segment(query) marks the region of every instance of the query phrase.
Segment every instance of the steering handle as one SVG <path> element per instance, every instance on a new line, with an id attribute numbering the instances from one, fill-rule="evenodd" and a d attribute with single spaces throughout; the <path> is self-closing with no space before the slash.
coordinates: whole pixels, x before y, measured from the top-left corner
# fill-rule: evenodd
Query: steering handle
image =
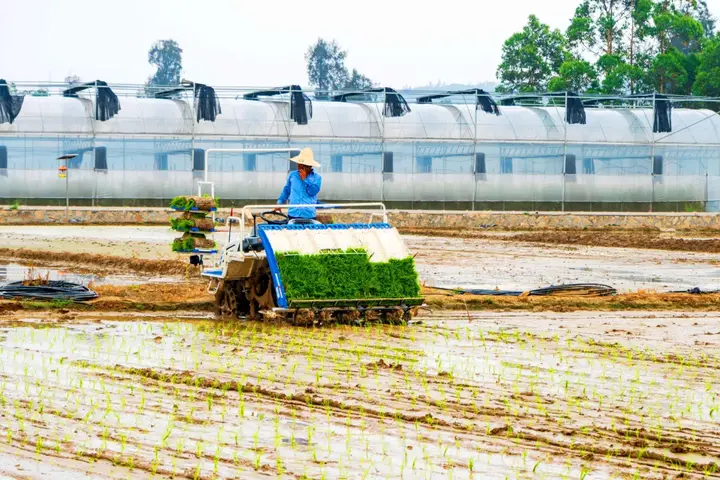
<path id="1" fill-rule="evenodd" d="M 271 211 L 266 211 L 259 214 L 260 218 L 265 222 L 270 225 L 286 225 L 289 221 L 289 216 L 281 212 Z M 267 218 L 266 216 L 272 215 L 283 218 L 280 220 L 272 220 Z"/>

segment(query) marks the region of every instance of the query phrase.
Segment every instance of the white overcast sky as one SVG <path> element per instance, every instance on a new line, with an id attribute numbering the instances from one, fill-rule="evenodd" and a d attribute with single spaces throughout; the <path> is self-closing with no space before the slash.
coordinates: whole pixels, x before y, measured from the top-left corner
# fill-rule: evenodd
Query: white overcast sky
<path id="1" fill-rule="evenodd" d="M 84 80 L 100 79 L 113 83 L 143 83 L 153 70 L 147 62 L 147 50 L 158 39 L 174 38 L 183 49 L 183 77 L 211 85 L 274 86 L 291 83 L 308 84 L 303 54 L 317 38 L 336 39 L 348 53 L 346 66 L 356 68 L 377 83 L 398 88 L 425 85 L 431 82 L 474 83 L 493 80 L 504 40 L 523 27 L 529 14 L 534 13 L 544 22 L 565 30 L 579 0 L 505 0 L 447 0 L 423 4 L 415 0 L 367 0 L 349 3 L 341 0 L 269 1 L 221 0 L 0 0 L 3 21 L 0 30 L 0 77 L 12 81 L 48 80 L 61 81 L 66 75 L 77 74 Z M 707 0 L 711 13 L 720 17 L 720 0 Z"/>

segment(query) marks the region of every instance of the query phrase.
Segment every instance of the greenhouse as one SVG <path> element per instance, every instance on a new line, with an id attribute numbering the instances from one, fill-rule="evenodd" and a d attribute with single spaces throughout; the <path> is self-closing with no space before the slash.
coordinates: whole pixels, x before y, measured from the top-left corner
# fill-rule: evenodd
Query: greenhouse
<path id="1" fill-rule="evenodd" d="M 177 195 L 194 192 L 204 177 L 207 153 L 207 177 L 223 202 L 274 202 L 286 181 L 288 152 L 207 152 L 211 149 L 299 149 L 310 146 L 322 167 L 321 201 L 381 201 L 396 208 L 529 210 L 716 211 L 720 208 L 720 120 L 710 100 L 690 104 L 688 99 L 584 99 L 572 102 L 567 95 L 519 99 L 491 97 L 483 92 L 399 92 L 389 89 L 321 96 L 289 87 L 261 91 L 236 88 L 219 88 L 198 94 L 200 84 L 171 89 L 152 95 L 141 93 L 143 86 L 113 86 L 101 82 L 74 91 L 50 87 L 45 95 L 6 96 L 5 116 L 0 113 L 0 198 L 33 202 L 65 198 L 65 180 L 58 178 L 58 155 L 77 154 L 68 164 L 68 195 L 76 205 L 160 204 Z M 8 98 L 17 99 L 10 114 Z M 667 125 L 658 124 L 658 115 L 664 115 Z M 658 108 L 658 101 L 667 104 L 664 112 Z M 202 113 L 211 102 L 211 114 Z M 105 90 L 112 99 L 102 98 Z"/>

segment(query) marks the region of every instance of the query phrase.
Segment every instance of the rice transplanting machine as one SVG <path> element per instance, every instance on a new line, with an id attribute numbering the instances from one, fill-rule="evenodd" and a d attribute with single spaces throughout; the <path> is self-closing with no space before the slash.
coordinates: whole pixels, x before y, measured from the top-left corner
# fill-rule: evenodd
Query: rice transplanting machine
<path id="1" fill-rule="evenodd" d="M 216 266 L 203 271 L 202 276 L 209 280 L 208 291 L 215 294 L 217 314 L 229 317 L 245 317 L 251 319 L 286 319 L 294 323 L 311 325 L 329 322 L 358 323 L 365 321 L 407 322 L 424 302 L 413 260 L 397 229 L 389 224 L 383 203 L 313 204 L 319 213 L 330 210 L 359 215 L 363 213 L 370 215 L 366 223 L 323 224 L 315 220 L 290 219 L 283 213 L 273 212 L 280 205 L 253 205 L 242 207 L 240 216 L 227 217 L 228 242 L 221 251 Z M 238 238 L 233 239 L 232 225 L 237 225 Z M 281 205 L 283 211 L 291 206 L 302 207 L 306 205 Z"/>

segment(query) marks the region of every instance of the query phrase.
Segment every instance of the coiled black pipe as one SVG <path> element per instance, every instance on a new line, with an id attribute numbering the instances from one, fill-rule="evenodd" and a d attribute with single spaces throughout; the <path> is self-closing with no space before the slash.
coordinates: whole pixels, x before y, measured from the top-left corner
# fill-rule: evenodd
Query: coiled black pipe
<path id="1" fill-rule="evenodd" d="M 458 294 L 486 295 L 491 296 L 513 296 L 517 297 L 524 296 L 609 296 L 617 293 L 616 289 L 610 286 L 601 284 L 582 283 L 580 284 L 571 284 L 552 286 L 526 291 L 497 290 L 475 289 L 461 289 L 437 288 L 435 289 L 452 292 Z"/>
<path id="2" fill-rule="evenodd" d="M 42 300 L 67 300 L 75 302 L 80 302 L 92 300 L 98 298 L 98 294 L 94 291 L 82 285 L 63 281 L 50 281 L 42 285 L 26 285 L 25 282 L 19 281 L 0 286 L 0 298 L 5 299 L 13 299 L 18 298 Z"/>

